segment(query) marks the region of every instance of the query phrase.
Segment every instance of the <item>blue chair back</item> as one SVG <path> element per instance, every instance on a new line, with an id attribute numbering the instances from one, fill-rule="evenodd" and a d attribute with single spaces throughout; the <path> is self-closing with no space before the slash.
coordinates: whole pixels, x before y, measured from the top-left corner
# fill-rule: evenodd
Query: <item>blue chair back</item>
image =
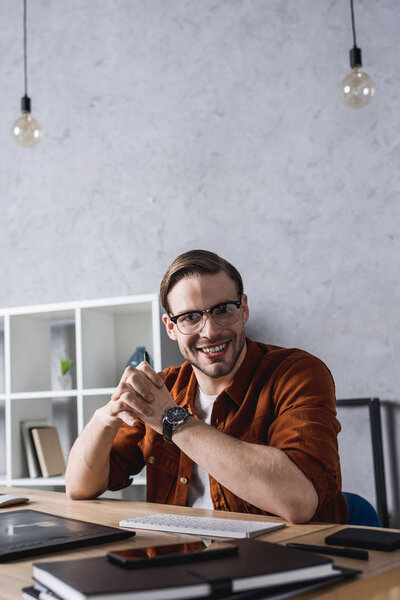
<path id="1" fill-rule="evenodd" d="M 343 492 L 348 505 L 348 525 L 359 525 L 366 526 L 381 527 L 381 523 L 376 510 L 369 501 L 357 494 L 347 492 Z"/>

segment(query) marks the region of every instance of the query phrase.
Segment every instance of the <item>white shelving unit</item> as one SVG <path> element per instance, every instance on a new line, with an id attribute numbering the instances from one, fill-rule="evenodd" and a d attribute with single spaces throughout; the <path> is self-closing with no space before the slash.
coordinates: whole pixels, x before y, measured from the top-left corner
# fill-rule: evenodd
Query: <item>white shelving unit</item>
<path id="1" fill-rule="evenodd" d="M 106 404 L 119 381 L 128 360 L 138 346 L 145 346 L 153 361 L 156 371 L 181 361 L 174 345 L 167 337 L 161 325 L 159 298 L 157 294 L 152 294 L 87 301 L 0 309 L 0 484 L 18 486 L 64 486 L 64 477 L 30 479 L 21 434 L 21 422 L 46 418 L 58 427 L 65 460 L 75 439 L 98 407 Z M 63 389 L 63 380 L 57 373 L 60 358 L 70 358 L 74 361 L 71 369 L 72 389 Z M 145 485 L 145 474 L 134 478 L 134 485 Z"/>

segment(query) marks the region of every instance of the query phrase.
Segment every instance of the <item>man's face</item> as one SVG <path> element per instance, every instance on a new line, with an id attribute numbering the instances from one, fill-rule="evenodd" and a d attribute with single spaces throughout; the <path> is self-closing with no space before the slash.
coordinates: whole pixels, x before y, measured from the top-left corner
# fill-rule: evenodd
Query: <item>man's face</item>
<path id="1" fill-rule="evenodd" d="M 220 326 L 214 321 L 209 313 L 204 315 L 205 322 L 200 332 L 188 335 L 182 334 L 165 314 L 163 319 L 170 337 L 178 342 L 180 351 L 184 358 L 190 362 L 194 368 L 210 378 L 220 378 L 236 371 L 245 356 L 245 340 L 244 325 L 248 319 L 247 297 L 243 295 L 239 319 L 234 323 L 228 326 Z M 204 310 L 225 302 L 238 300 L 238 295 L 234 281 L 224 272 L 202 276 L 187 277 L 176 283 L 168 295 L 170 314 L 174 316 L 189 311 Z"/>

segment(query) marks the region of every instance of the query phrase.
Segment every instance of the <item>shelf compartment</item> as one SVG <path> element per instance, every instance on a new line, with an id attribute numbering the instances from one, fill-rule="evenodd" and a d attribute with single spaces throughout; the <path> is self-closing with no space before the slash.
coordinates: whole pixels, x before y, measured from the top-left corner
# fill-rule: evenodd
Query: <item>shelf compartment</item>
<path id="1" fill-rule="evenodd" d="M 77 412 L 77 401 L 76 397 L 54 398 L 46 397 L 42 398 L 20 399 L 14 399 L 10 401 L 11 411 L 11 433 L 10 437 L 11 451 L 11 467 L 10 480 L 17 480 L 23 479 L 28 480 L 29 474 L 25 448 L 23 441 L 21 430 L 21 423 L 25 421 L 37 421 L 46 420 L 52 425 L 56 426 L 58 430 L 61 445 L 65 461 L 67 461 L 68 455 L 73 442 L 77 435 L 77 428 L 76 424 Z M 35 483 L 42 478 L 34 478 L 30 480 Z M 53 478 L 44 478 L 46 482 Z"/>
<path id="2" fill-rule="evenodd" d="M 71 368 L 71 387 L 76 387 L 76 354 L 75 331 L 75 312 L 71 310 L 61 310 L 57 311 L 45 311 L 27 315 L 21 314 L 10 316 L 11 393 L 36 392 L 53 389 L 61 391 L 62 385 L 58 378 L 60 374 L 59 358 L 71 358 L 74 362 Z"/>
<path id="3" fill-rule="evenodd" d="M 148 302 L 139 302 L 134 304 L 124 304 L 82 309 L 81 321 L 82 331 L 82 352 L 83 388 L 115 388 L 118 384 L 128 361 L 138 346 L 144 346 L 153 358 L 152 304 Z"/>

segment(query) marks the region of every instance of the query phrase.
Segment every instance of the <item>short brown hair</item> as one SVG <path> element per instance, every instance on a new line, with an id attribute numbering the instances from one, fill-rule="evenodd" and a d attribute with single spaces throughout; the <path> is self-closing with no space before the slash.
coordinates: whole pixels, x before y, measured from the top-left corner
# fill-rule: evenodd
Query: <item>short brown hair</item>
<path id="1" fill-rule="evenodd" d="M 233 280 L 236 286 L 239 298 L 243 293 L 243 283 L 241 275 L 233 265 L 213 252 L 198 249 L 186 252 L 178 256 L 171 264 L 168 268 L 160 284 L 160 298 L 162 305 L 167 312 L 169 312 L 169 307 L 167 297 L 173 286 L 179 281 L 185 277 L 206 275 L 224 272 Z"/>

